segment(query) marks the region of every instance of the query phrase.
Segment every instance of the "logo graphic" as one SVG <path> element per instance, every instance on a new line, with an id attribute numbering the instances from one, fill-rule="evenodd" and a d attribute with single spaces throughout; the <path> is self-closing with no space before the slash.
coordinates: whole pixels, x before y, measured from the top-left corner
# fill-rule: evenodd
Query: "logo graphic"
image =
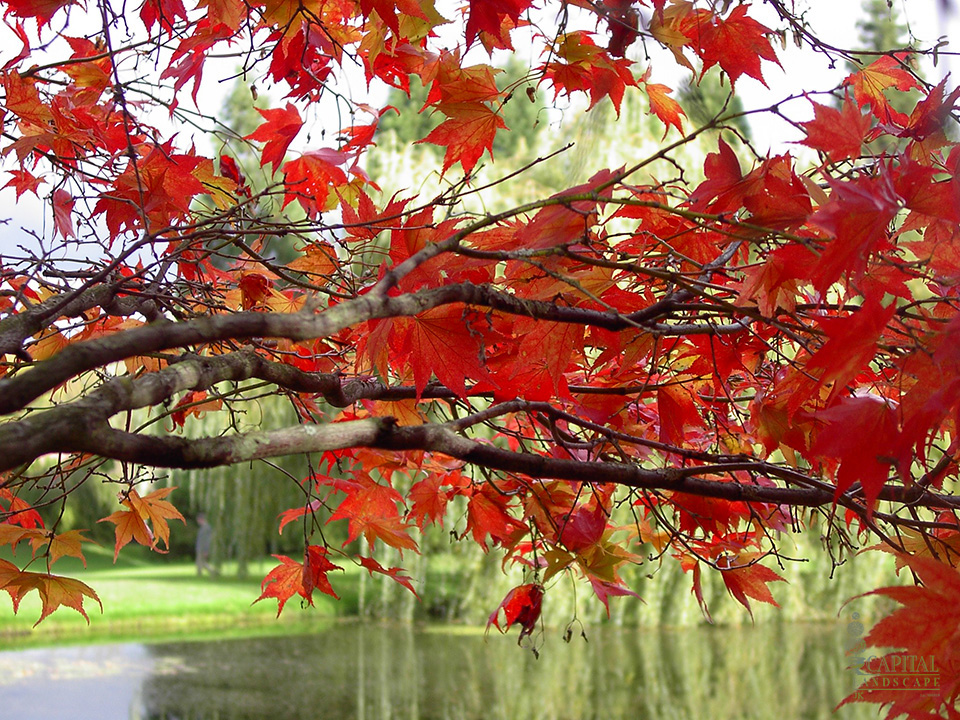
<path id="1" fill-rule="evenodd" d="M 892 694 L 905 693 L 939 696 L 940 678 L 940 670 L 933 655 L 923 656 L 900 652 L 891 653 L 881 656 L 863 654 L 868 649 L 863 637 L 864 627 L 859 621 L 859 613 L 853 613 L 852 620 L 847 627 L 847 654 L 852 656 L 850 667 L 865 681 L 859 686 L 852 700 L 869 700 L 869 696 L 879 691 L 891 698 Z"/>

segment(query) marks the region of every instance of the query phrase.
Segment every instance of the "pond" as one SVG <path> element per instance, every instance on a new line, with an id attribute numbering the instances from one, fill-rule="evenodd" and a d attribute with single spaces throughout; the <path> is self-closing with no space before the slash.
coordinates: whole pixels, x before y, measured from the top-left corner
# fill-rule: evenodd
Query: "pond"
<path id="1" fill-rule="evenodd" d="M 690 718 L 730 719 L 877 718 L 875 706 L 848 706 L 833 715 L 833 707 L 859 684 L 844 652 L 850 641 L 846 626 L 785 624 L 726 628 L 663 629 L 602 627 L 587 630 L 587 642 L 576 631 L 569 645 L 562 641 L 563 630 L 549 631 L 538 641 L 540 657 L 516 645 L 516 636 L 504 637 L 451 626 L 389 626 L 347 623 L 320 627 L 300 635 L 138 644 L 99 645 L 0 652 L 0 704 L 4 716 L 54 720 L 626 720 Z"/>

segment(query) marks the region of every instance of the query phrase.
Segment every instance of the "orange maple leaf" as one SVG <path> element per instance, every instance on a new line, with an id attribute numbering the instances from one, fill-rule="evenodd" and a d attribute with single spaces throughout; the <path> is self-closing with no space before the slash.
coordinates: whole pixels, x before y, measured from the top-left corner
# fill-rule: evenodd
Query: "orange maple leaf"
<path id="1" fill-rule="evenodd" d="M 40 595 L 42 604 L 41 615 L 35 626 L 61 606 L 71 607 L 78 612 L 89 622 L 89 618 L 83 607 L 83 597 L 88 597 L 96 601 L 100 606 L 102 612 L 103 608 L 102 603 L 94 590 L 84 583 L 75 579 L 43 573 L 22 572 L 19 579 L 14 581 L 21 589 L 21 595 L 32 589 L 36 589 Z"/>
<path id="2" fill-rule="evenodd" d="M 89 597 L 99 604 L 102 612 L 103 606 L 95 591 L 84 583 L 78 580 L 50 574 L 22 571 L 13 564 L 0 559 L 0 588 L 10 594 L 15 614 L 19 609 L 20 603 L 25 595 L 32 590 L 37 590 L 42 601 L 41 614 L 35 626 L 60 607 L 65 606 L 75 609 L 89 622 L 89 618 L 83 606 L 83 597 Z"/>
<path id="3" fill-rule="evenodd" d="M 185 523 L 184 518 L 168 500 L 164 500 L 176 487 L 161 488 L 142 497 L 132 488 L 121 494 L 121 503 L 129 509 L 115 512 L 109 516 L 100 520 L 115 523 L 116 527 L 115 561 L 121 548 L 133 540 L 158 552 L 163 552 L 156 545 L 160 541 L 169 548 L 169 532 L 168 519 L 177 519 Z"/>
<path id="4" fill-rule="evenodd" d="M 6 560 L 0 559 L 0 590 L 6 591 L 12 598 L 15 614 L 18 608 L 20 598 L 18 586 L 11 584 L 20 575 L 20 569 L 12 563 Z"/>
<path id="5" fill-rule="evenodd" d="M 0 524 L 0 545 L 9 545 L 15 549 L 18 543 L 25 540 L 42 544 L 46 542 L 47 534 L 42 530 L 34 528 L 28 528 L 7 522 L 4 522 Z"/>
<path id="6" fill-rule="evenodd" d="M 668 95 L 673 90 L 664 84 L 645 83 L 644 87 L 649 99 L 651 112 L 657 116 L 665 126 L 664 139 L 671 126 L 675 127 L 682 136 L 683 132 L 681 116 L 685 116 L 685 113 L 677 101 Z"/>
<path id="7" fill-rule="evenodd" d="M 222 406 L 222 400 L 218 398 L 208 399 L 206 391 L 188 391 L 171 412 L 171 417 L 175 428 L 183 428 L 187 417 L 191 415 L 198 418 L 202 417 L 205 412 L 219 410 Z"/>
<path id="8" fill-rule="evenodd" d="M 286 269 L 299 271 L 311 276 L 310 281 L 314 283 L 325 283 L 330 276 L 337 271 L 337 265 L 335 261 L 336 255 L 334 248 L 328 243 L 322 242 L 312 242 L 299 249 L 305 254 L 287 265 Z"/>
<path id="9" fill-rule="evenodd" d="M 49 560 L 51 566 L 63 556 L 69 556 L 79 558 L 86 568 L 86 561 L 82 549 L 82 542 L 98 544 L 83 536 L 84 530 L 73 530 L 50 537 L 45 535 L 31 537 L 30 542 L 35 554 L 44 544 L 49 544 L 48 550 Z"/>
<path id="10" fill-rule="evenodd" d="M 197 7 L 207 7 L 207 17 L 213 27 L 223 24 L 232 31 L 236 31 L 246 17 L 247 5 L 241 0 L 198 0 Z"/>

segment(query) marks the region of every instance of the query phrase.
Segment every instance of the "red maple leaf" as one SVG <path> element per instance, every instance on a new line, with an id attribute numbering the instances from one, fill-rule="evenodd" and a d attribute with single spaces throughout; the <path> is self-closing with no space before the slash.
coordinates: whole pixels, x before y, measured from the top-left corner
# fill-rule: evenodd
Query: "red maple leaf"
<path id="1" fill-rule="evenodd" d="M 331 188 L 344 185 L 348 182 L 346 173 L 340 168 L 350 159 L 346 154 L 326 148 L 306 153 L 299 158 L 288 162 L 283 166 L 285 190 L 283 208 L 296 199 L 310 217 L 316 217 L 326 209 Z"/>
<path id="2" fill-rule="evenodd" d="M 608 44 L 608 52 L 615 57 L 624 57 L 627 48 L 639 37 L 639 15 L 632 0 L 603 0 L 602 4 L 606 14 L 606 20 L 610 34 L 610 40 Z"/>
<path id="3" fill-rule="evenodd" d="M 718 64 L 729 77 L 732 87 L 741 75 L 745 74 L 758 80 L 766 86 L 761 69 L 761 59 L 780 64 L 768 38 L 772 31 L 746 14 L 750 4 L 740 4 L 725 19 L 713 14 L 710 22 L 691 23 L 687 26 L 696 51 L 703 61 L 701 76 L 711 67 Z"/>
<path id="4" fill-rule="evenodd" d="M 660 425 L 659 440 L 669 445 L 683 446 L 688 427 L 703 427 L 703 419 L 688 391 L 679 386 L 673 385 L 662 385 L 657 391 L 657 406 Z"/>
<path id="5" fill-rule="evenodd" d="M 857 311 L 846 317 L 820 319 L 819 323 L 828 339 L 807 364 L 807 370 L 824 369 L 818 384 L 822 385 L 836 381 L 836 393 L 865 368 L 875 355 L 877 343 L 896 309 L 896 303 L 892 303 L 885 308 L 874 298 L 868 298 Z"/>
<path id="6" fill-rule="evenodd" d="M 887 229 L 899 209 L 899 200 L 889 174 L 878 177 L 855 178 L 845 182 L 831 182 L 833 190 L 829 200 L 811 218 L 811 223 L 834 236 L 834 240 L 828 242 L 816 267 L 812 268 L 810 274 L 816 288 L 822 292 L 846 273 L 850 278 L 857 279 L 863 275 L 869 258 L 888 237 Z"/>
<path id="7" fill-rule="evenodd" d="M 364 487 L 349 494 L 330 517 L 328 522 L 343 519 L 348 519 L 348 536 L 345 545 L 353 541 L 363 532 L 372 548 L 378 539 L 399 550 L 408 549 L 417 551 L 417 544 L 408 533 L 408 525 L 401 518 L 396 504 L 402 500 L 399 493 L 391 487 L 374 482 L 370 483 Z"/>
<path id="8" fill-rule="evenodd" d="M 469 0 L 469 16 L 465 28 L 465 37 L 468 45 L 473 42 L 479 32 L 487 32 L 494 36 L 499 36 L 503 20 L 507 18 L 516 24 L 519 19 L 520 14 L 532 5 L 532 0 Z"/>
<path id="9" fill-rule="evenodd" d="M 264 579 L 261 584 L 262 593 L 253 603 L 269 598 L 278 599 L 278 618 L 285 604 L 291 597 L 302 590 L 303 570 L 303 565 L 286 556 L 280 555 L 273 555 L 273 557 L 280 561 L 280 564 L 270 571 Z"/>
<path id="10" fill-rule="evenodd" d="M 7 0 L 5 16 L 11 13 L 21 18 L 36 18 L 39 28 L 44 27 L 61 8 L 76 4 L 74 0 Z"/>
<path id="11" fill-rule="evenodd" d="M 598 502 L 593 510 L 589 510 L 584 505 L 575 509 L 565 518 L 560 521 L 560 531 L 559 540 L 571 552 L 577 553 L 597 544 L 600 540 L 607 525 L 607 514 L 602 505 Z"/>
<path id="12" fill-rule="evenodd" d="M 256 109 L 267 121 L 244 139 L 266 142 L 262 152 L 261 166 L 271 162 L 275 173 L 283 162 L 287 149 L 302 127 L 303 122 L 295 106 L 288 102 L 284 109 Z"/>
<path id="13" fill-rule="evenodd" d="M 381 574 L 391 578 L 401 585 L 409 590 L 413 595 L 419 599 L 419 595 L 414 588 L 411 577 L 405 574 L 404 569 L 399 567 L 393 567 L 386 569 L 377 561 L 371 557 L 360 556 L 359 560 L 362 567 L 368 570 L 371 576 L 375 573 Z"/>
<path id="14" fill-rule="evenodd" d="M 936 134 L 943 132 L 960 97 L 960 87 L 954 89 L 946 96 L 946 78 L 935 87 L 917 104 L 907 121 L 904 128 L 898 135 L 902 137 L 910 137 L 921 141 Z"/>
<path id="15" fill-rule="evenodd" d="M 955 607 L 960 593 L 960 573 L 949 565 L 929 557 L 898 555 L 898 563 L 907 564 L 923 586 L 898 586 L 881 588 L 865 594 L 883 596 L 895 601 L 901 606 L 874 626 L 864 640 L 868 647 L 903 649 L 897 652 L 878 657 L 871 655 L 861 669 L 869 678 L 858 690 L 842 701 L 838 707 L 853 702 L 881 703 L 889 708 L 888 718 L 904 716 L 912 718 L 954 717 L 953 705 L 960 690 L 960 647 L 956 641 L 960 631 L 960 615 Z M 924 691 L 903 692 L 904 682 L 915 684 L 924 681 Z"/>
<path id="16" fill-rule="evenodd" d="M 26 170 L 9 170 L 12 179 L 2 187 L 13 187 L 16 191 L 16 197 L 18 200 L 24 192 L 31 192 L 36 195 L 38 195 L 37 191 L 40 185 L 45 181 L 43 177 L 36 177 Z"/>
<path id="17" fill-rule="evenodd" d="M 3 517 L 2 523 L 7 523 L 29 529 L 43 528 L 44 524 L 42 518 L 32 505 L 23 499 L 14 495 L 5 488 L 0 488 L 0 498 L 9 502 L 6 508 L 0 503 L 0 513 Z"/>
<path id="18" fill-rule="evenodd" d="M 340 599 L 333 589 L 327 577 L 327 573 L 334 570 L 343 570 L 340 566 L 335 565 L 327 559 L 328 552 L 326 548 L 318 545 L 306 545 L 302 574 L 302 594 L 308 601 L 313 606 L 312 593 L 315 588 L 335 599 Z"/>
<path id="19" fill-rule="evenodd" d="M 440 489 L 442 485 L 447 484 L 446 476 L 432 471 L 422 480 L 414 484 L 410 489 L 407 496 L 412 505 L 409 513 L 414 519 L 418 527 L 422 529 L 425 524 L 438 522 L 442 525 L 448 499 L 447 493 Z"/>
<path id="20" fill-rule="evenodd" d="M 159 21 L 162 29 L 169 33 L 178 19 L 183 19 L 187 18 L 187 12 L 182 0 L 145 0 L 140 12 L 140 17 L 145 26 L 149 31 Z"/>
<path id="21" fill-rule="evenodd" d="M 604 606 L 608 617 L 610 617 L 609 596 L 619 597 L 624 596 L 640 597 L 637 593 L 622 585 L 615 582 L 606 581 L 589 573 L 588 579 L 595 594 Z"/>
<path id="22" fill-rule="evenodd" d="M 518 624 L 522 627 L 517 643 L 533 633 L 541 614 L 544 589 L 540 584 L 530 583 L 513 588 L 488 619 L 487 630 L 492 625 L 502 632 L 506 632 L 512 625 Z M 501 612 L 503 624 L 501 626 Z"/>
<path id="23" fill-rule="evenodd" d="M 261 306 L 266 298 L 270 297 L 272 286 L 272 281 L 262 273 L 252 272 L 248 272 L 242 274 L 238 282 L 238 286 L 241 292 L 241 299 L 242 305 L 245 310 L 249 310 Z"/>
<path id="24" fill-rule="evenodd" d="M 584 328 L 571 323 L 557 323 L 518 317 L 512 326 L 513 336 L 522 338 L 515 350 L 508 357 L 500 359 L 494 377 L 499 386 L 498 397 L 520 396 L 530 400 L 546 400 L 558 393 L 567 394 L 564 374 L 570 366 L 574 355 L 582 351 L 584 340 Z"/>
<path id="25" fill-rule="evenodd" d="M 329 571 L 343 569 L 327 560 L 327 549 L 320 546 L 308 545 L 305 550 L 304 562 L 298 562 L 284 555 L 272 555 L 281 562 L 267 574 L 261 584 L 261 594 L 253 604 L 265 599 L 272 598 L 278 601 L 277 617 L 281 613 L 286 602 L 295 595 L 301 595 L 312 607 L 313 603 L 312 593 L 315 588 L 339 600 L 326 576 Z"/>
<path id="26" fill-rule="evenodd" d="M 855 100 L 860 108 L 869 104 L 873 113 L 883 124 L 894 121 L 902 125 L 906 123 L 907 118 L 891 106 L 884 93 L 885 90 L 894 89 L 903 92 L 922 87 L 913 75 L 904 68 L 903 57 L 902 55 L 884 55 L 865 68 L 848 76 L 843 84 L 853 86 Z"/>
<path id="27" fill-rule="evenodd" d="M 323 501 L 315 499 L 303 506 L 286 510 L 280 513 L 279 533 L 282 534 L 285 527 L 289 524 L 308 514 L 314 514 L 321 506 Z"/>
<path id="28" fill-rule="evenodd" d="M 56 230 L 62 237 L 67 238 L 75 237 L 73 226 L 72 216 L 74 200 L 68 191 L 61 189 L 57 189 L 53 194 L 54 225 Z"/>
<path id="29" fill-rule="evenodd" d="M 459 303 L 439 307 L 416 316 L 408 326 L 408 333 L 403 343 L 413 374 L 418 398 L 434 373 L 440 382 L 461 396 L 466 396 L 466 378 L 489 379 L 489 375 L 483 364 L 481 335 L 484 319 Z"/>
<path id="30" fill-rule="evenodd" d="M 578 91 L 588 92 L 591 100 L 589 108 L 593 108 L 602 99 L 609 96 L 618 114 L 626 86 L 636 86 L 637 82 L 630 70 L 632 62 L 624 58 L 612 58 L 608 52 L 597 46 L 587 32 L 576 31 L 562 35 L 551 53 L 558 60 L 549 61 L 542 67 L 544 78 L 550 80 L 554 87 L 555 95 L 565 94 L 569 95 Z"/>
<path id="31" fill-rule="evenodd" d="M 846 159 L 859 157 L 864 139 L 870 127 L 869 116 L 862 114 L 847 94 L 840 110 L 813 102 L 815 115 L 814 120 L 801 123 L 808 137 L 800 143 L 826 153 L 831 161 L 836 162 Z"/>
<path id="32" fill-rule="evenodd" d="M 515 535 L 526 531 L 526 526 L 511 516 L 505 508 L 503 497 L 498 493 L 485 486 L 482 490 L 472 495 L 468 504 L 466 533 L 471 533 L 475 541 L 486 550 L 488 545 L 486 539 L 488 534 L 495 543 L 508 544 Z"/>
<path id="33" fill-rule="evenodd" d="M 757 556 L 750 553 L 742 553 L 737 556 L 725 555 L 718 558 L 717 565 L 720 569 L 724 583 L 732 596 L 747 609 L 752 618 L 752 609 L 749 603 L 750 598 L 779 607 L 767 585 L 768 583 L 778 581 L 785 581 L 785 579 L 770 569 L 756 562 Z"/>
<path id="34" fill-rule="evenodd" d="M 858 482 L 862 485 L 868 514 L 872 514 L 877 497 L 887 481 L 891 468 L 906 458 L 898 457 L 902 443 L 898 427 L 896 410 L 889 402 L 874 394 L 843 398 L 836 405 L 815 414 L 816 419 L 823 423 L 812 449 L 812 455 L 839 459 L 840 465 L 836 477 L 835 498 L 839 496 Z"/>
<path id="35" fill-rule="evenodd" d="M 445 103 L 439 109 L 449 117 L 419 142 L 426 142 L 446 147 L 443 165 L 444 173 L 455 163 L 460 162 L 465 174 L 470 173 L 485 150 L 489 151 L 492 157 L 493 143 L 497 130 L 507 127 L 500 116 L 483 103 L 472 102 L 468 103 Z"/>
<path id="36" fill-rule="evenodd" d="M 690 196 L 691 205 L 696 209 L 704 209 L 714 213 L 721 213 L 741 206 L 744 198 L 743 176 L 739 160 L 735 152 L 721 137 L 718 142 L 718 152 L 708 154 L 704 163 L 704 175 L 706 179 L 698 186 Z"/>

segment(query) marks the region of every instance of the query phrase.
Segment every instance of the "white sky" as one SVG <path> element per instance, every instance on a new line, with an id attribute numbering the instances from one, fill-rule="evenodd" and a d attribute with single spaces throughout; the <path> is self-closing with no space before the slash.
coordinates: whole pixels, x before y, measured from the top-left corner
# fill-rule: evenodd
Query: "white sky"
<path id="1" fill-rule="evenodd" d="M 776 49 L 783 65 L 783 71 L 774 64 L 763 62 L 764 75 L 769 88 L 744 75 L 737 83 L 737 91 L 748 110 L 779 102 L 792 93 L 833 89 L 848 73 L 842 63 L 831 70 L 827 57 L 810 52 L 808 49 L 799 50 L 791 43 Z M 36 247 L 36 242 L 24 229 L 32 229 L 42 236 L 51 222 L 50 206 L 27 193 L 17 202 L 12 189 L 0 191 L 0 220 L 9 217 L 8 223 L 0 228 L 0 258 L 22 254 L 15 247 L 19 244 Z M 798 12 L 805 12 L 811 26 L 825 42 L 842 47 L 857 45 L 856 21 L 860 14 L 860 0 L 791 0 Z M 940 0 L 894 0 L 920 48 L 936 45 L 938 37 L 960 38 L 960 20 L 956 8 L 947 16 Z M 802 137 L 788 124 L 772 115 L 754 116 L 750 119 L 757 148 L 780 152 Z M 232 74 L 235 61 L 224 61 L 219 65 L 208 61 L 204 83 L 199 95 L 204 111 L 216 113 L 232 83 L 221 81 Z M 306 149 L 307 136 L 314 144 L 328 144 L 343 118 L 333 105 L 322 105 L 304 115 L 317 124 L 298 138 L 299 149 Z M 361 71 L 350 72 L 339 89 L 356 99 L 376 106 L 383 104 L 386 94 L 384 87 L 367 94 Z M 678 87 L 690 73 L 676 66 L 668 54 L 651 60 L 654 81 Z M 937 82 L 958 64 L 957 58 L 943 54 L 937 68 L 924 67 L 926 79 Z M 780 25 L 772 8 L 756 0 L 750 15 L 774 29 Z M 784 112 L 796 121 L 812 118 L 809 102 L 799 99 L 784 107 Z M 19 49 L 19 42 L 0 35 L 0 66 Z M 441 0 L 437 3 L 442 14 L 449 18 L 457 16 L 448 9 L 459 4 Z M 282 90 L 270 93 L 277 99 L 273 106 L 281 106 Z M 320 143 L 321 129 L 326 130 L 328 143 Z M 478 52 L 473 59 L 476 62 L 484 62 L 486 57 Z M 82 29 L 70 28 L 70 34 L 81 35 Z M 196 138 L 201 151 L 204 151 L 203 138 Z M 517 44 L 520 53 L 533 54 Z M 631 54 L 639 53 L 639 43 Z M 642 62 L 635 68 L 642 73 Z M 960 48 L 943 47 L 956 52 Z"/>

